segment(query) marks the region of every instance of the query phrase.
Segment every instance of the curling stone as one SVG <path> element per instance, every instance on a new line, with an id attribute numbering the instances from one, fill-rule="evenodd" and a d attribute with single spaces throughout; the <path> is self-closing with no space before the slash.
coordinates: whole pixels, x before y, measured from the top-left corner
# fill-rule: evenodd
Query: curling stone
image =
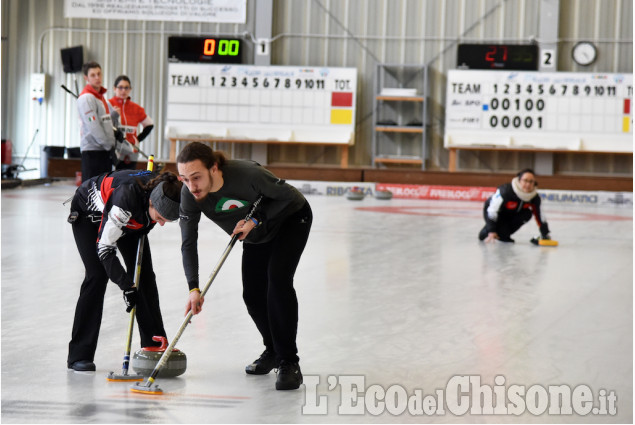
<path id="1" fill-rule="evenodd" d="M 354 187 L 346 193 L 346 198 L 349 200 L 353 200 L 357 201 L 358 200 L 363 200 L 364 196 L 365 196 L 363 192 L 360 188 L 356 187 Z"/>
<path id="2" fill-rule="evenodd" d="M 389 200 L 393 197 L 393 193 L 391 191 L 387 190 L 376 190 L 374 194 L 375 198 L 381 200 Z"/>
<path id="3" fill-rule="evenodd" d="M 131 366 L 135 372 L 146 377 L 151 375 L 160 359 L 164 353 L 168 346 L 167 338 L 160 336 L 154 336 L 153 340 L 161 343 L 161 347 L 145 347 L 135 352 L 131 361 Z M 175 377 L 181 375 L 186 371 L 187 363 L 187 358 L 185 353 L 175 348 L 172 351 L 165 365 L 160 370 L 157 377 Z"/>

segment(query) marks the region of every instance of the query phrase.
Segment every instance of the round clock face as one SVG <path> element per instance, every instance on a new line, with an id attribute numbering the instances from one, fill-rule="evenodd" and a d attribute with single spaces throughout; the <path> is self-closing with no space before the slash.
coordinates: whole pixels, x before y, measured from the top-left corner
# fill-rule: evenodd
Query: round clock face
<path id="1" fill-rule="evenodd" d="M 592 64 L 596 60 L 597 54 L 597 49 L 592 43 L 588 42 L 581 42 L 576 44 L 573 48 L 572 52 L 572 56 L 575 62 L 580 65 L 586 66 Z"/>

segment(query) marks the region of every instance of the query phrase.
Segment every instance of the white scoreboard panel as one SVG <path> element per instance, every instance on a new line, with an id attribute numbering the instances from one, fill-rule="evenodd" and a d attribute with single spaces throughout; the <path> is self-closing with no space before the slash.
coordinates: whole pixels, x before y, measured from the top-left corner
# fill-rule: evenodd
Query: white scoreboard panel
<path id="1" fill-rule="evenodd" d="M 514 148 L 556 149 L 609 152 L 633 152 L 633 135 L 632 74 L 567 73 L 451 70 L 448 74 L 444 147 L 461 146 L 496 146 Z"/>
<path id="2" fill-rule="evenodd" d="M 354 137 L 357 78 L 357 68 L 342 68 L 200 64 L 188 63 L 170 63 L 168 67 L 167 128 L 168 137 L 191 136 L 249 140 L 262 140 L 317 143 L 352 144 Z"/>

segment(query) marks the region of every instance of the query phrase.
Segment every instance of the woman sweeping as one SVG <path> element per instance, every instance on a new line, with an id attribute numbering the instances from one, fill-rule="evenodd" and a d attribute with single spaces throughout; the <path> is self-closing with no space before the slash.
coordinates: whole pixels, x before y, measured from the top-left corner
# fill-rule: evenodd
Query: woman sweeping
<path id="1" fill-rule="evenodd" d="M 71 213 L 69 217 L 77 247 L 85 268 L 85 274 L 76 308 L 67 362 L 67 368 L 79 371 L 92 371 L 96 369 L 94 359 L 102 317 L 104 297 L 108 280 L 115 282 L 123 292 L 123 297 L 129 311 L 136 306 L 136 315 L 139 326 L 142 347 L 156 346 L 153 336 L 166 336 L 161 315 L 155 275 L 153 271 L 149 241 L 146 245 L 143 255 L 138 295 L 133 283 L 137 245 L 140 237 L 148 233 L 157 223 L 162 227 L 166 222 L 178 220 L 181 188 L 182 184 L 173 173 L 167 172 L 159 175 L 149 171 L 121 170 L 100 175 L 87 180 L 77 189 L 71 204 Z M 127 273 L 115 254 L 118 249 L 127 267 Z"/>

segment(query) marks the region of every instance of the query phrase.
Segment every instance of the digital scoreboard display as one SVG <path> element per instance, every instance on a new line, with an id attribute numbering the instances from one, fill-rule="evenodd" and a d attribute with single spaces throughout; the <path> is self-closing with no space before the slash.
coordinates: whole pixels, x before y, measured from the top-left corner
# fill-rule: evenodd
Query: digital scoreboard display
<path id="1" fill-rule="evenodd" d="M 175 62 L 204 63 L 220 63 L 237 64 L 242 63 L 242 43 L 240 39 L 216 37 L 192 37 L 172 36 L 168 38 L 168 62 Z"/>
<path id="2" fill-rule="evenodd" d="M 513 147 L 543 148 L 615 152 L 633 152 L 632 74 L 555 72 L 531 72 L 451 70 L 448 74 L 445 123 L 446 127 L 445 146 L 490 145 Z"/>
<path id="3" fill-rule="evenodd" d="M 538 70 L 539 62 L 539 54 L 537 45 L 519 45 L 497 44 L 459 44 L 457 54 L 457 68 L 462 69 L 501 70 Z"/>

